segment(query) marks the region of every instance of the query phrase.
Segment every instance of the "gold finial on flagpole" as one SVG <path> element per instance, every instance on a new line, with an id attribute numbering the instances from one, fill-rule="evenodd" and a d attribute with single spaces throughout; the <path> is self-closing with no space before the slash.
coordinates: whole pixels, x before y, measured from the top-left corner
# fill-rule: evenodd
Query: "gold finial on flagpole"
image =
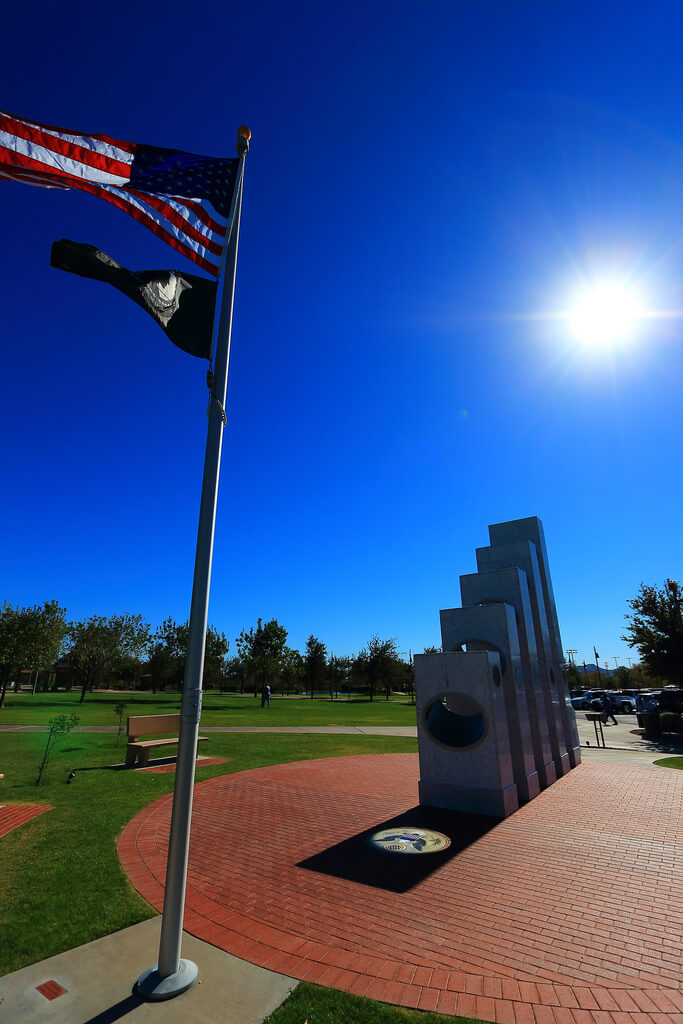
<path id="1" fill-rule="evenodd" d="M 251 138 L 251 131 L 247 126 L 243 125 L 238 128 L 238 137 L 236 145 L 237 152 L 242 155 L 249 151 L 249 142 Z"/>

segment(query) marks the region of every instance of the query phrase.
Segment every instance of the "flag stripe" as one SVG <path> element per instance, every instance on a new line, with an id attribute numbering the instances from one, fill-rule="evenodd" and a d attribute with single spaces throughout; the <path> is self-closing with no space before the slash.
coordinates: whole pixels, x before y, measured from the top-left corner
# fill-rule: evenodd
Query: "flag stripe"
<path id="1" fill-rule="evenodd" d="M 49 142 L 52 137 L 36 135 L 32 140 L 16 136 L 0 130 L 0 147 L 11 153 L 13 161 L 31 160 L 47 168 L 52 168 L 58 172 L 83 177 L 83 168 L 87 166 L 87 176 L 90 180 L 122 185 L 130 179 L 130 167 L 117 161 L 107 161 L 79 147 L 64 143 L 60 140 L 55 140 L 55 146 L 41 145 L 40 141 Z M 113 172 L 105 168 L 112 167 Z"/>
<path id="2" fill-rule="evenodd" d="M 227 219 L 215 210 L 208 200 L 203 200 L 178 197 L 178 201 L 183 205 L 202 223 L 213 233 L 224 236 L 227 229 Z"/>
<path id="3" fill-rule="evenodd" d="M 58 188 L 67 190 L 72 186 L 61 182 L 52 176 L 22 168 L 4 167 L 0 164 L 0 178 L 4 178 L 38 186 L 48 188 Z"/>
<path id="4" fill-rule="evenodd" d="M 201 265 L 215 273 L 214 265 L 209 254 L 219 257 L 223 246 L 213 241 L 210 235 L 204 234 L 160 197 L 132 189 L 124 189 L 88 181 L 65 174 L 58 175 L 43 171 L 34 176 L 32 166 L 26 167 L 5 168 L 8 176 L 21 181 L 46 187 L 75 188 L 103 198 L 135 218 L 194 262 L 201 262 L 197 257 L 202 257 Z M 162 215 L 172 229 L 167 231 L 162 224 L 158 225 L 160 230 L 156 231 L 154 226 L 159 221 L 150 210 Z M 21 162 L 31 165 L 35 163 L 40 167 L 40 163 L 25 157 Z M 187 238 L 192 244 L 183 245 L 182 238 Z M 223 236 L 227 227 L 221 227 L 220 231 Z"/>
<path id="5" fill-rule="evenodd" d="M 37 129 L 44 131 L 56 136 L 84 145 L 88 145 L 93 141 L 98 143 L 97 150 L 103 153 L 109 152 L 112 158 L 127 162 L 127 154 L 134 154 L 138 144 L 116 139 L 103 134 L 84 135 L 70 132 L 60 128 L 42 123 L 38 123 L 0 110 L 0 116 L 4 117 L 15 124 Z"/>
<path id="6" fill-rule="evenodd" d="M 78 188 L 84 179 L 64 171 L 48 169 L 42 161 L 33 159 L 29 156 L 18 153 L 14 150 L 12 164 L 3 167 L 2 158 L 2 150 L 0 150 L 0 168 L 14 174 L 17 180 L 41 178 L 45 180 L 45 187 L 55 187 Z"/>
<path id="7" fill-rule="evenodd" d="M 76 188 L 100 197 L 132 216 L 167 243 L 213 275 L 217 275 L 225 242 L 238 162 L 234 159 L 207 157 L 159 147 L 120 142 L 107 136 L 86 136 L 39 124 L 0 111 L 0 177 L 43 187 Z"/>
<path id="8" fill-rule="evenodd" d="M 138 220 L 169 244 L 180 251 L 194 262 L 202 261 L 201 265 L 206 269 L 210 268 L 212 273 L 217 273 L 222 248 L 220 245 L 215 254 L 207 247 L 207 239 L 201 235 L 197 239 L 190 237 L 185 223 L 176 224 L 165 216 L 161 222 L 159 216 L 160 211 L 150 202 L 154 197 L 150 194 L 142 193 L 135 195 L 133 190 L 111 186 L 94 186 L 95 189 L 102 188 L 102 198 L 107 199 L 109 195 L 116 196 L 118 201 L 114 204 Z M 99 194 L 96 190 L 93 194 Z"/>
<path id="9" fill-rule="evenodd" d="M 98 186 L 85 182 L 78 182 L 78 188 L 104 199 L 142 223 L 155 234 L 175 249 L 216 277 L 219 271 L 219 260 L 212 261 L 207 255 L 204 246 L 186 244 L 183 240 L 187 237 L 185 233 L 177 230 L 169 230 L 145 209 L 142 203 L 128 192 L 114 186 Z"/>
<path id="10" fill-rule="evenodd" d="M 214 235 L 224 236 L 227 228 L 227 220 L 216 213 L 216 219 L 212 218 L 204 209 L 199 201 L 176 196 L 165 196 L 157 193 L 147 192 L 128 186 L 123 186 L 128 193 L 136 195 L 157 208 L 163 213 L 170 207 L 188 224 L 197 232 L 207 237 Z"/>
<path id="11" fill-rule="evenodd" d="M 198 227 L 190 221 L 190 211 L 183 203 L 149 193 L 142 193 L 135 189 L 125 189 L 126 194 L 136 196 L 163 215 L 167 221 L 186 233 L 188 237 L 204 246 L 211 252 L 219 256 L 223 245 L 211 240 L 211 232 L 207 232 L 206 228 L 201 223 Z"/>

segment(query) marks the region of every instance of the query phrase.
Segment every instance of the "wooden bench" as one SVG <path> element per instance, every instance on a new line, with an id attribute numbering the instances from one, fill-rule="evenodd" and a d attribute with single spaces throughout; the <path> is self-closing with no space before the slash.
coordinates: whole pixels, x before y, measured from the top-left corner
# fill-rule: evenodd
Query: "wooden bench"
<path id="1" fill-rule="evenodd" d="M 141 736 L 159 735 L 179 730 L 181 717 L 179 713 L 170 715 L 130 716 L 127 720 L 127 731 L 128 741 L 126 753 L 126 766 L 133 767 L 137 763 L 139 767 L 145 767 L 148 763 L 151 750 L 158 747 L 174 745 L 180 741 L 178 736 L 141 740 Z M 198 736 L 198 742 L 208 741 L 208 737 Z"/>

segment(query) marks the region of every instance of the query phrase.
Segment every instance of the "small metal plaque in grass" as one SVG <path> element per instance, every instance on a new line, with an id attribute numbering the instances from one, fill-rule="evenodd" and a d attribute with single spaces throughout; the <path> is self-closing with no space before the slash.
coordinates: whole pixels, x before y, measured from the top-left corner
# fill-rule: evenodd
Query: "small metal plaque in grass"
<path id="1" fill-rule="evenodd" d="M 443 834 L 432 830 L 411 827 L 386 829 L 374 833 L 369 840 L 370 845 L 376 849 L 391 853 L 412 854 L 421 854 L 441 852 L 451 846 L 451 840 Z"/>

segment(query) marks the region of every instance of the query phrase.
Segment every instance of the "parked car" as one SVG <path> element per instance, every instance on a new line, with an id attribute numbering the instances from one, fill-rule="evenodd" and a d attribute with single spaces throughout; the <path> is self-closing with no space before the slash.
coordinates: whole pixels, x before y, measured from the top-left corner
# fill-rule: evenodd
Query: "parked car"
<path id="1" fill-rule="evenodd" d="M 672 712 L 683 713 L 683 690 L 675 687 L 666 687 L 661 691 L 659 703 L 659 710 Z"/>
<path id="2" fill-rule="evenodd" d="M 572 706 L 576 709 L 581 710 L 590 710 L 592 707 L 592 700 L 602 695 L 604 691 L 592 689 L 594 690 L 589 690 L 571 699 Z"/>
<path id="3" fill-rule="evenodd" d="M 635 699 L 628 693 L 623 693 L 618 691 L 595 691 L 590 703 L 591 710 L 603 710 L 603 699 L 606 692 L 611 701 L 612 712 L 618 712 L 622 714 L 629 714 L 634 712 L 636 708 Z"/>
<path id="4" fill-rule="evenodd" d="M 655 711 L 659 709 L 660 703 L 660 699 L 662 691 L 638 691 L 636 698 L 636 708 L 637 712 Z"/>
<path id="5" fill-rule="evenodd" d="M 636 709 L 636 702 L 632 691 L 608 691 L 612 701 L 613 708 L 623 714 L 627 714 L 634 713 Z"/>

